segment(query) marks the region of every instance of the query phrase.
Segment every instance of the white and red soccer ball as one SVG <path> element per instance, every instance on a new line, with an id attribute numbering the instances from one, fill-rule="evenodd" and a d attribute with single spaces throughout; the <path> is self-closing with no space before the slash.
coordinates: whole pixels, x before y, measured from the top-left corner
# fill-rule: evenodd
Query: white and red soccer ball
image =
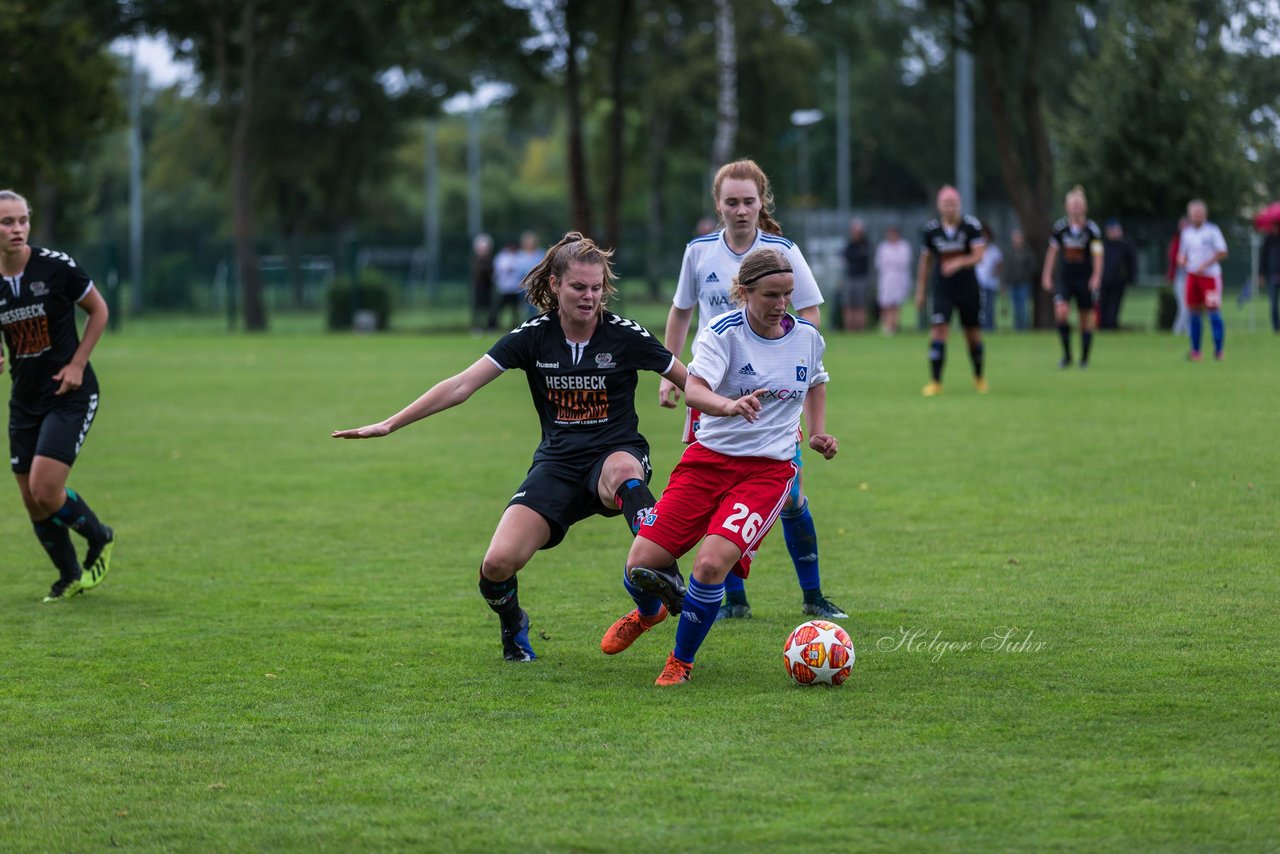
<path id="1" fill-rule="evenodd" d="M 855 663 L 855 650 L 849 634 L 840 626 L 824 620 L 813 620 L 800 625 L 789 635 L 784 646 L 783 659 L 788 674 L 800 685 L 815 685 L 819 684 L 840 685 L 848 678 Z"/>

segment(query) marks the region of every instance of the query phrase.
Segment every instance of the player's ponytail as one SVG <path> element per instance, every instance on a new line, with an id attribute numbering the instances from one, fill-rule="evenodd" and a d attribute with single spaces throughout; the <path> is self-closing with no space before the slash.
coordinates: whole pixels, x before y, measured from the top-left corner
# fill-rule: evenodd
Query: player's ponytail
<path id="1" fill-rule="evenodd" d="M 720 191 L 725 179 L 750 180 L 756 185 L 761 205 L 758 224 L 761 231 L 778 236 L 782 236 L 782 228 L 773 215 L 775 203 L 769 179 L 760 166 L 750 159 L 743 159 L 723 165 L 717 172 L 713 181 L 712 195 L 720 226 L 725 228 L 726 224 L 719 213 Z"/>
<path id="2" fill-rule="evenodd" d="M 779 273 L 793 273 L 792 266 L 788 258 L 781 250 L 774 248 L 760 248 L 751 252 L 745 257 L 732 281 L 729 292 L 730 300 L 737 306 L 745 305 L 748 292 L 759 284 L 766 277 Z"/>
<path id="3" fill-rule="evenodd" d="M 603 249 L 579 232 L 568 232 L 554 245 L 549 248 L 542 259 L 525 277 L 522 283 L 528 302 L 543 312 L 554 310 L 558 305 L 558 299 L 551 287 L 551 277 L 562 280 L 571 263 L 582 263 L 604 267 L 604 290 L 601 302 L 602 309 L 617 291 L 613 284 L 615 277 L 611 265 L 612 251 Z"/>

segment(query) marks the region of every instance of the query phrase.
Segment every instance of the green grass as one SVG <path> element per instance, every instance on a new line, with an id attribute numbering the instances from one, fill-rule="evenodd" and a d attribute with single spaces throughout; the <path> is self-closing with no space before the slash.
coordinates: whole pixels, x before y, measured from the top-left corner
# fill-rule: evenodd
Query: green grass
<path id="1" fill-rule="evenodd" d="M 829 337 L 830 427 L 843 444 L 835 461 L 807 460 L 807 487 L 819 529 L 825 590 L 848 609 L 859 660 L 849 683 L 834 691 L 790 686 L 781 664 L 781 642 L 803 617 L 780 531 L 769 536 L 749 586 L 756 618 L 712 631 L 688 686 L 668 691 L 652 687 L 674 634 L 671 620 L 615 660 L 598 652 L 600 633 L 629 607 L 618 578 L 628 541 L 618 520 L 588 520 L 521 573 L 521 599 L 532 615 L 539 662 L 517 666 L 500 661 L 496 620 L 475 591 L 476 568 L 502 507 L 526 469 L 537 431 L 522 378 L 501 378 L 465 406 L 379 442 L 333 442 L 327 432 L 380 418 L 477 357 L 489 343 L 461 335 L 325 336 L 304 331 L 259 338 L 135 323 L 95 355 L 105 401 L 72 482 L 120 535 L 111 576 L 101 588 L 58 608 L 38 603 L 53 575 L 11 490 L 0 524 L 0 850 L 582 850 L 1260 850 L 1280 847 L 1280 670 L 1274 652 L 1280 621 L 1276 400 L 1280 385 L 1280 339 L 1231 327 L 1228 362 L 1187 364 L 1177 339 L 1139 332 L 1101 339 L 1090 371 L 1057 372 L 1053 336 L 996 334 L 987 343 L 991 395 L 973 394 L 962 349 L 953 343 L 944 396 L 926 401 L 924 338 Z M 643 406 L 660 486 L 677 457 L 678 415 Z M 1011 629 L 1027 648 L 992 652 L 982 640 Z"/>

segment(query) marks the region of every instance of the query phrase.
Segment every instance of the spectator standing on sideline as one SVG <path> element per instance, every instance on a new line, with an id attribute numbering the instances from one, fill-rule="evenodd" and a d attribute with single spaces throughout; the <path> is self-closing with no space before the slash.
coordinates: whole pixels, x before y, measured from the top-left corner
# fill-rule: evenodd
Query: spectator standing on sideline
<path id="1" fill-rule="evenodd" d="M 1191 346 L 1189 357 L 1190 361 L 1200 361 L 1203 326 L 1203 310 L 1208 309 L 1216 360 L 1222 360 L 1225 335 L 1225 330 L 1220 311 L 1223 285 L 1220 261 L 1227 257 L 1227 248 L 1224 237 L 1217 225 L 1207 220 L 1207 206 L 1201 199 L 1193 199 L 1187 206 L 1187 225 L 1180 235 L 1178 261 L 1186 271 L 1186 304 L 1189 314 L 1189 331 Z"/>
<path id="2" fill-rule="evenodd" d="M 1270 317 L 1273 333 L 1280 333 L 1280 219 L 1272 222 L 1269 232 L 1260 248 L 1258 265 L 1259 273 L 1258 285 L 1260 290 L 1266 289 L 1270 302 Z"/>
<path id="3" fill-rule="evenodd" d="M 478 334 L 483 330 L 493 329 L 488 326 L 494 281 L 494 261 L 492 252 L 493 244 L 492 239 L 488 234 L 480 233 L 474 238 L 470 272 L 472 293 L 471 330 L 473 334 Z"/>
<path id="4" fill-rule="evenodd" d="M 902 239 L 900 229 L 896 226 L 888 226 L 884 240 L 877 246 L 874 261 L 877 280 L 877 297 L 880 310 L 880 326 L 885 335 L 894 335 L 899 327 L 901 305 L 910 297 L 912 247 L 908 241 Z"/>
<path id="5" fill-rule="evenodd" d="M 844 331 L 860 332 L 865 329 L 867 320 L 866 307 L 870 283 L 870 249 L 863 220 L 855 218 L 850 223 L 849 239 L 844 250 L 845 276 L 841 291 L 842 323 Z"/>
<path id="6" fill-rule="evenodd" d="M 987 224 L 983 222 L 983 233 L 987 243 L 987 248 L 975 269 L 980 289 L 981 307 L 981 324 L 984 331 L 996 331 L 996 313 L 1004 256 L 996 242 L 994 232 Z"/>
<path id="7" fill-rule="evenodd" d="M 528 275 L 541 261 L 543 257 L 543 251 L 539 245 L 537 235 L 531 231 L 525 231 L 520 237 L 520 247 L 516 254 L 513 267 L 522 283 Z M 539 314 L 539 309 L 525 299 L 527 317 L 531 318 Z"/>
<path id="8" fill-rule="evenodd" d="M 1100 329 L 1115 330 L 1120 328 L 1119 321 L 1125 288 L 1136 280 L 1137 270 L 1136 250 L 1131 242 L 1125 237 L 1123 228 L 1119 221 L 1113 218 L 1106 221 L 1103 246 L 1103 270 L 1101 284 L 1100 311 Z"/>
<path id="9" fill-rule="evenodd" d="M 1179 218 L 1176 231 L 1171 240 L 1168 249 L 1168 266 L 1167 277 L 1173 292 L 1177 305 L 1177 313 L 1171 331 L 1176 335 L 1186 335 L 1188 331 L 1188 320 L 1189 316 L 1186 301 L 1186 271 L 1179 260 L 1181 235 L 1188 222 L 1185 216 Z"/>
<path id="10" fill-rule="evenodd" d="M 1026 244 L 1024 233 L 1019 229 L 1014 229 L 1010 234 L 1011 247 L 1005 265 L 1006 280 L 1009 284 L 1009 291 L 1013 307 L 1014 328 L 1023 332 L 1029 328 L 1029 306 L 1032 290 L 1032 286 L 1037 270 L 1035 256 Z"/>
<path id="11" fill-rule="evenodd" d="M 519 272 L 517 261 L 517 246 L 513 243 L 508 243 L 497 254 L 494 260 L 494 281 L 496 289 L 496 298 L 491 300 L 488 326 L 492 329 L 496 329 L 504 309 L 510 307 L 511 327 L 518 326 L 521 322 L 519 305 L 521 296 L 523 276 Z"/>

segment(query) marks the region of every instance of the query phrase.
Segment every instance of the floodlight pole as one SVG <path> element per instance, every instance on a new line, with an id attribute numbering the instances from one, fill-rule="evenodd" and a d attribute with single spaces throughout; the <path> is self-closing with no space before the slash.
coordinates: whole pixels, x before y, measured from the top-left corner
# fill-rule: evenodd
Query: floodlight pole
<path id="1" fill-rule="evenodd" d="M 474 237 L 482 232 L 480 164 L 479 98 L 473 91 L 468 116 L 468 137 L 467 162 L 469 181 L 468 208 L 468 223 L 469 237 Z"/>
<path id="2" fill-rule="evenodd" d="M 426 263 L 426 280 L 429 300 L 433 298 L 439 282 L 440 240 L 440 213 L 438 179 L 438 125 L 435 119 L 428 119 L 425 126 L 424 198 L 424 248 Z"/>
<path id="3" fill-rule="evenodd" d="M 962 46 L 962 39 L 967 35 L 967 24 L 959 0 L 955 9 L 956 44 L 954 60 L 955 65 L 955 176 L 957 189 L 961 196 L 966 211 L 972 212 L 976 210 L 977 201 L 974 186 L 974 128 L 973 105 L 973 58 L 971 53 Z"/>
<path id="4" fill-rule="evenodd" d="M 851 117 L 849 99 L 849 69 L 847 52 L 842 48 L 837 52 L 836 81 L 836 146 L 837 206 L 842 220 L 848 220 L 851 210 L 851 164 L 850 160 L 851 136 Z"/>
<path id="5" fill-rule="evenodd" d="M 128 106 L 129 128 L 129 198 L 130 224 L 129 230 L 130 246 L 129 271 L 132 284 L 132 312 L 141 314 L 144 304 L 143 267 L 143 205 L 142 182 L 142 141 L 140 112 L 144 72 L 137 66 L 137 46 L 136 39 L 131 57 Z"/>

